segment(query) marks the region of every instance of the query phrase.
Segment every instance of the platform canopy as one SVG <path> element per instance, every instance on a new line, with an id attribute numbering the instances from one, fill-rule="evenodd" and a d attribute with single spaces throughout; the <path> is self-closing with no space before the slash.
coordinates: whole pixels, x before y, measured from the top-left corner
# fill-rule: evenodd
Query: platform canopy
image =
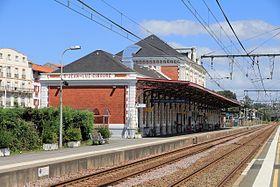
<path id="1" fill-rule="evenodd" d="M 137 90 L 149 91 L 171 98 L 171 103 L 173 98 L 175 103 L 178 101 L 189 101 L 194 102 L 216 108 L 220 108 L 239 107 L 240 103 L 236 100 L 229 99 L 217 93 L 199 85 L 188 81 L 168 80 L 155 79 L 147 78 L 138 78 L 137 85 Z"/>

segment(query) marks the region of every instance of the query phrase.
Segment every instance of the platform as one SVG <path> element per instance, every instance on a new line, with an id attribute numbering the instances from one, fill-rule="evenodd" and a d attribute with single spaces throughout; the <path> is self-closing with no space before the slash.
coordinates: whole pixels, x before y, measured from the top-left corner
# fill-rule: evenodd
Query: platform
<path id="1" fill-rule="evenodd" d="M 249 127 L 239 127 L 241 128 L 236 128 L 207 132 L 190 134 L 170 137 L 158 137 L 138 139 L 111 139 L 109 144 L 93 146 L 85 146 L 77 148 L 66 148 L 55 151 L 44 151 L 32 153 L 11 156 L 9 157 L 0 157 L 0 175 L 1 187 L 23 185 L 29 182 L 50 177 L 62 176 L 66 174 L 73 173 L 86 169 L 91 169 L 101 167 L 111 166 L 124 163 L 130 160 L 138 159 L 156 154 L 158 154 L 180 148 L 195 143 L 203 142 L 209 140 L 234 133 L 242 131 Z"/>
<path id="2" fill-rule="evenodd" d="M 240 186 L 238 187 L 279 187 L 280 185 L 280 180 L 279 182 L 280 176 L 279 168 L 280 164 L 279 158 L 280 146 L 279 135 L 280 131 L 280 127 L 278 127 L 277 131 L 272 135 L 259 152 L 256 156 L 248 165 L 246 169 L 242 172 L 241 177 L 235 182 L 234 187 Z"/>

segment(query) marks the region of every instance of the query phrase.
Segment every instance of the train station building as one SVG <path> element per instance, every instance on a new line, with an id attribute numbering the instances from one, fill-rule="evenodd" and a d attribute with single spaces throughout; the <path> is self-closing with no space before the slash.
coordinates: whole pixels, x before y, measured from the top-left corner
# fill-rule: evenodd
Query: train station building
<path id="1" fill-rule="evenodd" d="M 68 106 L 73 108 L 91 110 L 94 114 L 94 125 L 108 125 L 110 130 L 114 136 L 123 137 L 134 137 L 135 132 L 139 129 L 143 136 L 161 136 L 200 131 L 204 129 L 213 129 L 222 123 L 222 110 L 226 108 L 240 105 L 237 101 L 228 99 L 206 88 L 205 87 L 205 70 L 195 58 L 195 51 L 192 49 L 190 53 L 180 53 L 154 35 L 152 35 L 114 55 L 101 50 L 97 50 L 67 65 L 63 69 L 63 80 L 68 82 L 68 86 L 63 86 L 63 106 Z M 40 79 L 41 87 L 41 107 L 47 107 L 52 106 L 59 107 L 59 95 L 60 69 L 50 73 L 42 74 Z"/>

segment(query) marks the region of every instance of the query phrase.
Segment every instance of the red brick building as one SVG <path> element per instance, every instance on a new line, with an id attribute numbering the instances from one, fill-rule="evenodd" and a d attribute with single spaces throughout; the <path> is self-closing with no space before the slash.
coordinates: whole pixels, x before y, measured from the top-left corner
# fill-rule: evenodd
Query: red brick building
<path id="1" fill-rule="evenodd" d="M 94 112 L 95 120 L 95 124 L 108 124 L 114 136 L 128 136 L 133 137 L 136 129 L 139 128 L 144 136 L 170 135 L 180 133 L 185 133 L 191 131 L 195 131 L 200 128 L 211 128 L 220 123 L 221 109 L 233 106 L 238 106 L 239 102 L 230 100 L 211 91 L 198 84 L 185 81 L 186 73 L 185 64 L 192 60 L 181 54 L 155 36 L 152 35 L 134 45 L 130 46 L 123 51 L 115 55 L 99 50 L 93 52 L 67 65 L 63 69 L 63 80 L 67 81 L 69 85 L 63 87 L 63 105 L 79 109 L 85 109 Z M 59 94 L 60 70 L 56 70 L 55 72 L 42 75 L 40 81 L 42 85 L 41 100 L 42 98 L 42 107 L 54 106 L 59 107 Z"/>
<path id="2" fill-rule="evenodd" d="M 40 108 L 41 106 L 40 97 L 42 96 L 40 95 L 41 89 L 41 85 L 39 81 L 39 80 L 41 73 L 50 73 L 54 71 L 54 69 L 47 67 L 46 67 L 36 64 L 33 63 L 32 65 L 33 77 L 33 86 L 34 90 L 33 95 L 33 104 L 34 108 Z"/>

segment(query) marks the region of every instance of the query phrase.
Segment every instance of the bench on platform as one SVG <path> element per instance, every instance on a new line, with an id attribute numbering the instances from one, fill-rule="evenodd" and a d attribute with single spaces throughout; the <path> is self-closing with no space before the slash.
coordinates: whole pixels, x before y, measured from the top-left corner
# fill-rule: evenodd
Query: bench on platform
<path id="1" fill-rule="evenodd" d="M 100 132 L 95 132 L 97 133 L 90 133 L 89 136 L 92 141 L 93 144 L 97 144 L 101 145 L 106 143 L 105 139 L 103 137 Z"/>

